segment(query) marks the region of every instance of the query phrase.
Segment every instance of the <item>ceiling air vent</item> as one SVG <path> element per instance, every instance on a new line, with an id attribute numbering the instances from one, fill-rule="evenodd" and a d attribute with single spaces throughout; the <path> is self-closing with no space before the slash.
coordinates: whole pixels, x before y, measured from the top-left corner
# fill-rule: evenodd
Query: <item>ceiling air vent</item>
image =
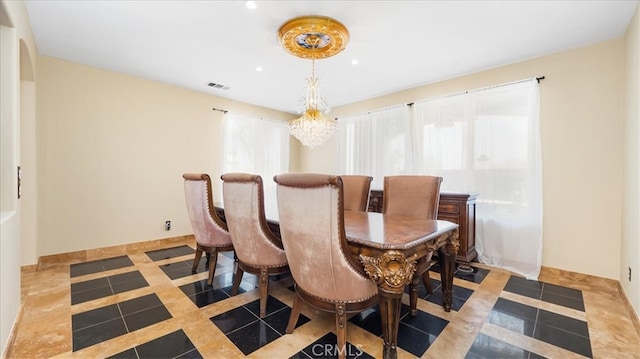
<path id="1" fill-rule="evenodd" d="M 209 85 L 207 86 L 217 89 L 228 90 L 231 88 L 229 87 L 224 85 L 211 82 L 207 84 Z"/>

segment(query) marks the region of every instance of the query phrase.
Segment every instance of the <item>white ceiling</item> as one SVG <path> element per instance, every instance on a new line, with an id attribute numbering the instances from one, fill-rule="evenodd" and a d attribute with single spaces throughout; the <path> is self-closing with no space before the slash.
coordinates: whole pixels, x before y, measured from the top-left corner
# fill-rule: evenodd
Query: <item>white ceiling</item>
<path id="1" fill-rule="evenodd" d="M 311 73 L 311 61 L 297 58 L 285 51 L 279 43 L 277 31 L 284 22 L 296 16 L 321 15 L 332 17 L 344 24 L 350 32 L 350 41 L 345 50 L 333 57 L 316 61 L 316 74 L 322 81 L 324 98 L 334 107 L 490 68 L 623 36 L 639 1 L 549 1 L 258 1 L 256 10 L 247 9 L 244 1 L 132 1 L 92 1 L 26 0 L 26 4 L 39 53 L 97 67 L 291 113 L 297 112 L 305 78 Z M 211 82 L 229 86 L 227 91 L 206 86 Z M 350 64 L 353 59 L 359 60 L 358 66 Z M 258 65 L 264 69 L 260 72 L 255 70 Z"/>

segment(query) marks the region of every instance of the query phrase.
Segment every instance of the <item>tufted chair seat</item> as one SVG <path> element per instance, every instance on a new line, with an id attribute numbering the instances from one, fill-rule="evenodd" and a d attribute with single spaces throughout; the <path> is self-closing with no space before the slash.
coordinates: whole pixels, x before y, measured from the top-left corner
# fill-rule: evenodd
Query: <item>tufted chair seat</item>
<path id="1" fill-rule="evenodd" d="M 383 195 L 383 206 L 382 213 L 389 214 L 400 215 L 415 218 L 429 220 L 436 220 L 439 202 L 440 188 L 442 177 L 430 176 L 419 176 L 399 175 L 397 176 L 387 176 L 384 178 Z M 412 315 L 417 315 L 417 289 L 421 277 L 428 294 L 433 292 L 428 270 L 430 268 L 432 255 L 430 254 L 417 263 L 417 267 L 410 286 L 410 306 Z"/>
<path id="2" fill-rule="evenodd" d="M 196 241 L 196 251 L 191 273 L 195 273 L 197 267 L 204 251 L 211 258 L 208 275 L 207 284 L 212 286 L 212 282 L 215 272 L 218 252 L 233 250 L 231 238 L 226 225 L 219 217 L 213 206 L 213 198 L 210 175 L 202 173 L 183 173 L 185 196 L 189 216 Z"/>
<path id="3" fill-rule="evenodd" d="M 285 174 L 276 176 L 280 231 L 284 247 L 295 284 L 296 295 L 286 332 L 292 334 L 301 311 L 303 301 L 317 308 L 335 313 L 338 343 L 338 352 L 340 359 L 345 357 L 346 341 L 347 314 L 370 308 L 378 302 L 377 286 L 364 272 L 362 266 L 349 250 L 344 227 L 344 209 L 343 184 L 340 177 L 320 174 Z"/>
<path id="4" fill-rule="evenodd" d="M 228 173 L 222 175 L 225 216 L 238 261 L 232 289 L 232 295 L 236 295 L 244 273 L 248 272 L 259 276 L 260 296 L 260 317 L 265 318 L 268 293 L 269 276 L 289 273 L 289 268 L 286 256 L 280 238 L 273 234 L 267 224 L 264 208 L 264 192 L 262 178 L 258 175 L 242 173 Z"/>

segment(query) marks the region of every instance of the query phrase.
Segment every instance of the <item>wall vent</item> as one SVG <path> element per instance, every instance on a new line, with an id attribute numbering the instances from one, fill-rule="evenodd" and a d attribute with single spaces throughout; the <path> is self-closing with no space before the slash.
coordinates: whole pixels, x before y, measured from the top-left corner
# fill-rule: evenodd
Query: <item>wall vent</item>
<path id="1" fill-rule="evenodd" d="M 208 86 L 216 89 L 229 90 L 230 88 L 231 87 L 211 82 L 206 85 Z"/>

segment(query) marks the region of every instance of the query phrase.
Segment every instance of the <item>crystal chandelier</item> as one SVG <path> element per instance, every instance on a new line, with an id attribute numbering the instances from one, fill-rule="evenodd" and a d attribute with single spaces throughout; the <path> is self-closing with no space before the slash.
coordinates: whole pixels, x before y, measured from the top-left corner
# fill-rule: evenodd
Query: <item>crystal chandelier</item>
<path id="1" fill-rule="evenodd" d="M 315 59 L 327 58 L 336 54 L 344 49 L 349 39 L 348 31 L 342 24 L 331 18 L 320 16 L 305 16 L 292 19 L 281 26 L 279 30 L 280 40 L 285 50 L 298 57 L 312 60 L 312 72 L 311 77 L 306 79 L 305 95 L 302 99 L 301 117 L 290 122 L 289 127 L 290 134 L 297 138 L 303 145 L 313 148 L 322 144 L 336 131 L 336 121 L 325 117 L 323 113 L 328 113 L 329 107 L 324 99 L 320 94 L 319 81 L 315 76 Z"/>
<path id="2" fill-rule="evenodd" d="M 289 130 L 290 134 L 297 138 L 303 145 L 313 148 L 325 142 L 335 131 L 337 121 L 327 118 L 322 114 L 328 112 L 329 108 L 324 98 L 320 96 L 319 81 L 315 76 L 315 60 L 312 60 L 312 72 L 311 77 L 306 79 L 306 84 L 305 95 L 302 99 L 302 106 L 300 111 L 303 115 L 299 118 L 294 120 L 289 123 Z"/>

